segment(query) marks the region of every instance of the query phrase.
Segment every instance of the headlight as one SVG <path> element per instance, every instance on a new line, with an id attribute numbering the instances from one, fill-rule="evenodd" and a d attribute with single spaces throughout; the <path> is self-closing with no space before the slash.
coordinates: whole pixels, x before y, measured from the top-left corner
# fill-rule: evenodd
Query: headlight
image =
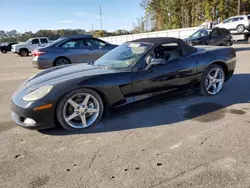
<path id="1" fill-rule="evenodd" d="M 23 100 L 28 101 L 32 101 L 40 99 L 49 93 L 53 87 L 54 86 L 48 85 L 50 86 L 46 86 L 40 87 L 41 88 L 35 90 L 23 97 Z"/>

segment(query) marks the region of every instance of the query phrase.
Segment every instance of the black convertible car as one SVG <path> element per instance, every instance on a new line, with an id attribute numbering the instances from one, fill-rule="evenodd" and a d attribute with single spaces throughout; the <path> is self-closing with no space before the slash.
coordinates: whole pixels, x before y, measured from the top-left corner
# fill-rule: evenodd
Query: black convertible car
<path id="1" fill-rule="evenodd" d="M 172 38 L 146 38 L 125 43 L 114 49 L 109 52 L 92 64 L 65 65 L 48 69 L 37 74 L 25 81 L 12 97 L 12 118 L 18 125 L 28 128 L 41 129 L 53 127 L 59 124 L 67 130 L 77 130 L 96 125 L 101 119 L 104 114 L 109 114 L 130 103 L 152 98 L 150 97 L 164 96 L 183 93 L 198 88 L 202 95 L 208 96 L 216 94 L 220 92 L 224 84 L 233 74 L 236 63 L 236 54 L 234 49 L 230 47 L 219 47 L 197 48 L 188 45 L 180 39 Z"/>

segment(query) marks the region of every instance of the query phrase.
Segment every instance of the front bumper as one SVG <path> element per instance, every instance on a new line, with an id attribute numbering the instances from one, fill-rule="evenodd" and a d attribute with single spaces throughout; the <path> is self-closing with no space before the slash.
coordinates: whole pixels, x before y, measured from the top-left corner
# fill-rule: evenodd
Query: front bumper
<path id="1" fill-rule="evenodd" d="M 12 101 L 11 104 L 11 110 L 12 112 L 11 117 L 14 122 L 18 125 L 25 128 L 38 130 L 56 127 L 54 119 L 53 108 L 39 111 L 34 111 L 33 108 L 23 108 L 19 106 Z"/>
<path id="2" fill-rule="evenodd" d="M 30 118 L 23 118 L 15 113 L 13 111 L 11 114 L 11 118 L 17 125 L 28 128 L 36 127 L 37 126 L 35 120 L 34 120 Z"/>
<path id="3" fill-rule="evenodd" d="M 18 51 L 14 49 L 11 49 L 11 52 L 14 53 L 18 53 Z"/>

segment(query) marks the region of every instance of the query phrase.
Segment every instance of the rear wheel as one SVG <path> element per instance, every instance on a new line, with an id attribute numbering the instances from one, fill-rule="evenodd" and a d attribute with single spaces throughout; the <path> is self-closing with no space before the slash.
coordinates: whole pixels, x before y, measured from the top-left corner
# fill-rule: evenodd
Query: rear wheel
<path id="1" fill-rule="evenodd" d="M 72 91 L 64 96 L 59 103 L 56 113 L 58 121 L 62 126 L 65 129 L 69 131 L 75 131 L 83 129 L 92 126 L 96 125 L 100 120 L 103 114 L 104 106 L 103 107 L 103 102 L 101 98 L 95 91 L 88 89 L 77 89 L 73 91 Z"/>
<path id="2" fill-rule="evenodd" d="M 19 51 L 19 55 L 22 57 L 30 56 L 29 55 L 29 51 L 26 49 L 22 49 Z"/>
<path id="3" fill-rule="evenodd" d="M 244 25 L 238 25 L 236 29 L 238 33 L 240 33 L 244 32 L 245 28 Z"/>
<path id="4" fill-rule="evenodd" d="M 54 66 L 66 65 L 71 63 L 67 58 L 61 57 L 59 58 L 57 58 L 54 62 Z"/>
<path id="5" fill-rule="evenodd" d="M 224 71 L 221 66 L 217 65 L 212 65 L 208 67 L 203 74 L 200 86 L 200 91 L 202 95 L 206 96 L 210 96 L 218 94 L 221 90 L 223 86 L 225 79 L 225 75 Z"/>
<path id="6" fill-rule="evenodd" d="M 0 51 L 5 54 L 6 52 L 7 54 L 7 50 L 3 49 Z"/>

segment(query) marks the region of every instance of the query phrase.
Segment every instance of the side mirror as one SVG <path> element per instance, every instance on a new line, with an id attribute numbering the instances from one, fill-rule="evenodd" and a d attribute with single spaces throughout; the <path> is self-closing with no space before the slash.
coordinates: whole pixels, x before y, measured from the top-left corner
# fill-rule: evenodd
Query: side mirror
<path id="1" fill-rule="evenodd" d="M 166 59 L 154 59 L 153 61 L 149 63 L 147 67 L 144 69 L 148 71 L 149 70 L 153 67 L 153 66 L 166 64 Z"/>

